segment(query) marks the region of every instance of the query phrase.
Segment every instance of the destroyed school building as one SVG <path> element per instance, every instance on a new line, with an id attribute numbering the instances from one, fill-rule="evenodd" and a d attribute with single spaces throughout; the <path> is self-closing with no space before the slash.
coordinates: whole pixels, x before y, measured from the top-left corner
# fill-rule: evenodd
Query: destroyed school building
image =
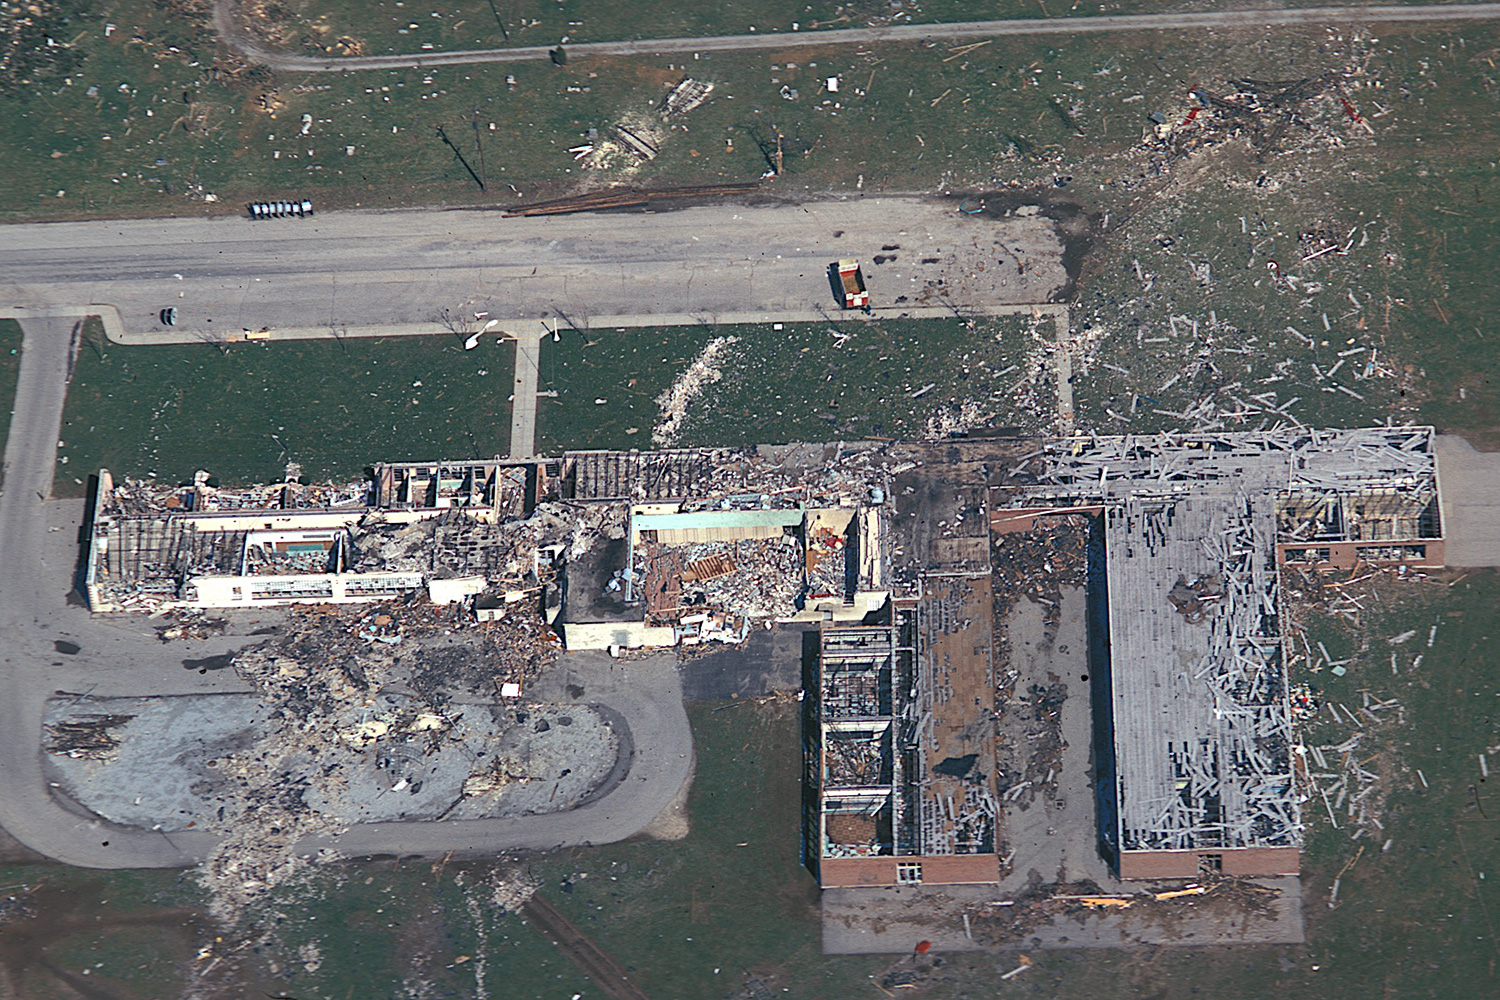
<path id="1" fill-rule="evenodd" d="M 1023 785 L 1052 779 L 1008 773 L 996 750 L 997 721 L 1020 694 L 1006 687 L 1005 645 L 994 636 L 1000 609 L 1027 582 L 1059 571 L 1043 544 L 1021 545 L 1036 565 L 999 557 L 999 539 L 1042 539 L 1061 522 L 1085 524 L 1090 688 L 1100 843 L 1124 879 L 1296 873 L 1302 833 L 1276 571 L 1283 562 L 1319 570 L 1360 564 L 1442 566 L 1443 548 L 1431 427 L 1350 430 L 796 445 L 644 452 L 569 452 L 556 459 L 379 464 L 366 482 L 318 486 L 293 481 L 246 489 L 122 482 L 101 471 L 89 534 L 85 584 L 95 612 L 415 600 L 461 605 L 480 620 L 521 614 L 546 619 L 568 649 L 625 649 L 740 641 L 761 624 L 802 621 L 821 630 L 806 680 L 804 843 L 808 862 L 824 887 L 998 882 L 1009 860 L 1004 815 Z"/>
<path id="2" fill-rule="evenodd" d="M 1093 771 L 1101 845 L 1122 878 L 1194 877 L 1205 872 L 1250 876 L 1296 874 L 1302 837 L 1278 586 L 1279 564 L 1328 569 L 1364 564 L 1436 567 L 1444 564 L 1437 475 L 1431 428 L 1065 438 L 1017 448 L 1013 460 L 975 467 L 957 458 L 977 446 L 955 443 L 955 460 L 892 477 L 891 600 L 881 620 L 823 626 L 819 659 L 808 685 L 804 837 L 809 861 L 824 887 L 996 882 L 1009 872 L 1004 813 L 1031 785 L 1052 781 L 1053 767 L 1005 771 L 997 759 L 998 722 L 1022 700 L 993 631 L 1010 593 L 1058 570 L 1065 554 L 1013 542 L 1083 517 L 1091 526 L 1085 561 L 1090 651 L 1082 660 L 1093 703 Z M 992 552 L 1029 551 L 1030 561 L 991 561 Z"/>

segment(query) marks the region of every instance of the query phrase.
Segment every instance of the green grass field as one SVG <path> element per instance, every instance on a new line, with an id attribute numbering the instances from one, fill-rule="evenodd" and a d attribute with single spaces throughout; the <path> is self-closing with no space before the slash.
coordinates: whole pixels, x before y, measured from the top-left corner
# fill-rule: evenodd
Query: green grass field
<path id="1" fill-rule="evenodd" d="M 968 416 L 968 426 L 1040 428 L 1056 417 L 1055 387 L 1019 394 L 1012 387 L 1034 375 L 1041 364 L 1040 345 L 1055 338 L 1052 324 L 1012 318 L 978 320 L 971 328 L 962 320 L 880 321 L 870 323 L 835 316 L 829 323 L 745 326 L 700 327 L 621 331 L 566 332 L 561 343 L 543 342 L 541 382 L 559 395 L 539 400 L 539 435 L 543 451 L 590 447 L 647 447 L 659 412 L 656 401 L 713 337 L 737 338 L 720 360 L 721 379 L 710 383 L 690 406 L 675 443 L 690 446 L 726 446 L 871 437 L 906 437 L 945 433 L 954 418 Z"/>
<path id="2" fill-rule="evenodd" d="M 12 320 L 0 320 L 0 441 L 7 440 L 20 364 L 22 341 L 22 332 L 18 323 Z"/>
<path id="3" fill-rule="evenodd" d="M 0 865 L 0 898 L 6 905 L 0 920 L 0 979 L 9 995 L 31 999 L 88 996 L 134 998 L 179 996 L 186 968 L 198 948 L 211 934 L 194 907 L 198 901 L 194 889 L 179 872 L 97 872 L 52 865 Z"/>
<path id="4" fill-rule="evenodd" d="M 485 346 L 468 353 L 451 337 L 124 348 L 92 336 L 81 353 L 65 408 L 57 490 L 76 495 L 88 475 L 105 466 L 118 476 L 183 481 L 202 468 L 233 485 L 277 480 L 291 460 L 312 480 L 358 478 L 363 467 L 379 461 L 490 457 L 509 452 L 511 346 Z M 967 418 L 970 425 L 1040 428 L 1056 415 L 1055 393 L 1018 394 L 1011 389 L 1040 363 L 1039 344 L 1054 337 L 1051 325 L 1010 318 L 976 321 L 972 329 L 960 320 L 851 322 L 836 318 L 832 323 L 805 325 L 613 331 L 565 332 L 560 342 L 543 341 L 540 387 L 538 430 L 539 446 L 545 454 L 571 449 L 647 447 L 659 413 L 657 399 L 713 336 L 740 338 L 723 360 L 723 376 L 691 404 L 676 443 L 687 445 L 748 445 L 786 441 L 943 433 L 953 419 Z M 956 401 L 972 401 L 962 413 Z"/>
<path id="5" fill-rule="evenodd" d="M 514 349 L 509 345 L 465 351 L 457 338 L 407 338 L 134 348 L 103 343 L 95 337 L 81 350 L 65 407 L 56 489 L 63 494 L 79 494 L 87 476 L 106 466 L 119 477 L 142 478 L 153 474 L 165 481 L 189 481 L 196 470 L 206 469 L 228 484 L 279 481 L 287 461 L 299 462 L 310 481 L 358 479 L 368 463 L 441 457 L 488 458 L 509 450 L 509 391 Z"/>

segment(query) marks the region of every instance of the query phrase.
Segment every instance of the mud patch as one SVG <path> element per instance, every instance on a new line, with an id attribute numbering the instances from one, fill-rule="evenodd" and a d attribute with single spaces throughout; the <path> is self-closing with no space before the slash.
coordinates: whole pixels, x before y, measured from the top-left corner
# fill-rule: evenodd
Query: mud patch
<path id="1" fill-rule="evenodd" d="M 1070 302 L 1075 296 L 1083 262 L 1094 245 L 1100 218 L 1091 215 L 1077 202 L 1059 196 L 1056 190 L 1040 189 L 973 193 L 966 195 L 950 195 L 942 200 L 953 205 L 956 211 L 998 220 L 1024 214 L 1030 211 L 1052 221 L 1057 235 L 1063 246 L 1062 265 L 1066 275 L 1066 284 L 1050 298 L 1055 302 Z"/>
<path id="2" fill-rule="evenodd" d="M 111 947 L 133 941 L 135 945 L 172 958 L 172 967 L 186 967 L 204 932 L 201 912 L 185 908 L 129 910 L 100 901 L 98 891 L 62 884 L 47 884 L 38 879 L 36 884 L 27 883 L 7 890 L 8 905 L 0 916 L 0 979 L 6 996 L 78 996 L 88 998 L 109 998 L 140 995 L 141 982 L 132 976 L 129 987 L 115 978 L 109 965 L 77 970 L 63 954 L 76 954 L 78 942 L 91 940 L 112 942 Z M 163 988 L 159 996 L 176 995 L 178 983 L 154 982 L 150 985 Z"/>
<path id="3" fill-rule="evenodd" d="M 220 670 L 231 666 L 236 653 L 231 652 L 203 658 L 182 660 L 183 668 L 190 670 L 197 670 L 201 673 Z"/>

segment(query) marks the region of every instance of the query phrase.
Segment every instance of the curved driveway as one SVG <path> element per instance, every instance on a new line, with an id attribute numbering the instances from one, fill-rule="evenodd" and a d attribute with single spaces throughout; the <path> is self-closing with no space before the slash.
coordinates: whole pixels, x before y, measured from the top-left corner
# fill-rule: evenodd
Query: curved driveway
<path id="1" fill-rule="evenodd" d="M 567 45 L 570 56 L 622 56 L 734 50 L 778 50 L 848 44 L 869 44 L 918 41 L 935 37 L 947 39 L 1007 36 L 1197 30 L 1358 22 L 1381 23 L 1500 20 L 1500 3 L 1422 6 L 1372 5 L 1046 18 L 900 25 L 819 31 L 576 43 Z M 341 72 L 355 70 L 383 70 L 431 66 L 534 61 L 549 58 L 550 45 L 403 55 L 351 57 L 314 57 L 277 52 L 267 49 L 241 26 L 232 10 L 234 0 L 217 0 L 214 12 L 215 26 L 226 43 L 246 58 L 275 69 L 303 72 Z"/>
<path id="2" fill-rule="evenodd" d="M 4 458 L 4 490 L 0 502 L 0 693 L 0 825 L 25 845 L 55 859 L 83 867 L 175 867 L 198 863 L 216 844 L 213 834 L 190 832 L 170 835 L 117 826 L 71 810 L 50 794 L 41 766 L 42 721 L 48 698 L 60 692 L 105 696 L 203 694 L 248 690 L 231 670 L 203 674 L 182 667 L 181 656 L 212 656 L 254 642 L 243 634 L 220 636 L 202 643 L 163 645 L 139 617 L 95 617 L 67 600 L 78 550 L 76 533 L 83 506 L 79 501 L 48 502 L 67 378 L 75 348 L 75 316 L 24 319 L 25 338 L 13 420 Z M 601 798 L 569 812 L 512 819 L 355 825 L 339 837 L 313 838 L 297 847 L 304 853 L 328 846 L 345 855 L 361 856 L 380 853 L 479 856 L 514 849 L 541 849 L 619 840 L 639 832 L 670 804 L 689 777 L 693 745 L 673 656 L 619 663 L 602 654 L 569 655 L 532 692 L 538 699 L 603 705 L 625 720 L 632 756 L 622 782 Z M 58 652 L 58 641 L 82 647 L 74 654 Z"/>

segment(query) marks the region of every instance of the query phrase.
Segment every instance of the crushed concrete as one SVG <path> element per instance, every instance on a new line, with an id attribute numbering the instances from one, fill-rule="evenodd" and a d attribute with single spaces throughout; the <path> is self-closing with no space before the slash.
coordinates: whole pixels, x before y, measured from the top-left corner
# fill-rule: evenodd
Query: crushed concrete
<path id="1" fill-rule="evenodd" d="M 370 704 L 350 709 L 335 739 L 282 760 L 280 782 L 305 808 L 340 825 L 401 820 L 473 819 L 549 813 L 572 808 L 600 788 L 616 764 L 620 739 L 598 711 L 585 706 L 450 704 L 445 715 L 424 711 L 406 696 L 382 694 Z M 261 761 L 256 749 L 274 729 L 269 710 L 255 695 L 225 695 L 109 699 L 74 704 L 72 699 L 54 701 L 48 715 L 49 725 L 104 713 L 131 718 L 113 731 L 119 742 L 109 760 L 54 753 L 48 756 L 49 777 L 72 802 L 114 823 L 170 833 L 231 823 L 240 812 L 244 772 Z"/>

